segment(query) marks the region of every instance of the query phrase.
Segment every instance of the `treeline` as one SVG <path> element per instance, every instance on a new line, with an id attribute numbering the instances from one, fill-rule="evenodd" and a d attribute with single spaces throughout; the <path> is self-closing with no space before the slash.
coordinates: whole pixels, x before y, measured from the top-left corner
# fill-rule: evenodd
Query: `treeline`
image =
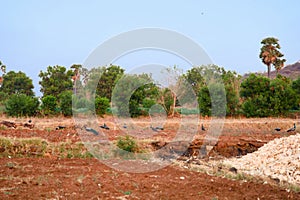
<path id="1" fill-rule="evenodd" d="M 3 75 L 0 80 L 0 113 L 15 117 L 30 116 L 54 116 L 58 115 L 71 116 L 73 112 L 93 112 L 98 115 L 114 114 L 131 117 L 136 117 L 149 114 L 154 107 L 163 108 L 169 116 L 173 116 L 177 113 L 191 114 L 200 112 L 202 116 L 218 115 L 256 117 L 285 116 L 291 112 L 300 110 L 300 76 L 296 81 L 280 75 L 273 79 L 253 74 L 245 78 L 232 71 L 227 71 L 223 68 L 215 65 L 194 67 L 185 73 L 181 73 L 177 68 L 171 68 L 167 73 L 173 71 L 176 76 L 170 76 L 169 88 L 156 84 L 150 74 L 126 74 L 124 69 L 119 66 L 112 65 L 88 70 L 79 65 L 73 65 L 68 69 L 63 66 L 49 66 L 46 71 L 40 71 L 39 75 L 42 97 L 36 97 L 33 91 L 34 86 L 31 79 L 25 73 L 10 71 L 6 73 L 6 67 L 1 71 Z M 182 104 L 188 104 L 191 98 L 196 98 L 199 108 L 182 111 Z M 193 96 L 183 92 L 182 88 L 178 89 L 179 82 L 185 80 L 193 90 Z M 225 111 L 217 107 L 225 102 Z M 213 110 L 213 104 L 217 109 Z"/>

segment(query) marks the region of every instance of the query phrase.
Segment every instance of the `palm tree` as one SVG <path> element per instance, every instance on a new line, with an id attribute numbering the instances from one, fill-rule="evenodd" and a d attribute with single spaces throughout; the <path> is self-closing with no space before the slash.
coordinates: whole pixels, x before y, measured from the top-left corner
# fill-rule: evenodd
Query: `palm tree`
<path id="1" fill-rule="evenodd" d="M 263 46 L 261 47 L 261 51 L 259 57 L 260 58 L 261 58 L 263 63 L 268 66 L 268 79 L 270 76 L 271 67 L 273 64 L 278 74 L 278 72 L 284 65 L 285 59 L 281 59 L 284 55 L 278 50 L 281 48 L 278 42 L 279 40 L 275 38 L 271 37 L 269 37 L 262 40 L 261 43 Z"/>

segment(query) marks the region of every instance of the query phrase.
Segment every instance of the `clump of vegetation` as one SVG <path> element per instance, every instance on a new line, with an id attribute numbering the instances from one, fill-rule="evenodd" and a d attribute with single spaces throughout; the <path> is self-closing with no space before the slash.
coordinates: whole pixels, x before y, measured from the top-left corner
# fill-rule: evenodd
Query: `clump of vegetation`
<path id="1" fill-rule="evenodd" d="M 117 147 L 125 151 L 130 152 L 138 152 L 139 150 L 137 143 L 133 138 L 127 135 L 128 136 L 122 137 L 120 137 L 117 142 Z"/>

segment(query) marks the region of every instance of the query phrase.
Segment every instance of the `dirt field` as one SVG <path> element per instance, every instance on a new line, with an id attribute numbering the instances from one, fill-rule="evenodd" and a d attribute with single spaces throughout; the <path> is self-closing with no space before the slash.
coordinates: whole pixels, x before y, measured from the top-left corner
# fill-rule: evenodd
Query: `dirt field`
<path id="1" fill-rule="evenodd" d="M 200 171 L 188 165 L 185 160 L 179 162 L 184 164 L 175 163 L 159 170 L 147 173 L 128 173 L 112 169 L 93 158 L 64 158 L 52 152 L 48 152 L 39 158 L 25 155 L 18 158 L 11 156 L 3 156 L 0 160 L 0 199 L 300 199 L 300 194 L 283 187 L 275 182 L 266 181 L 259 178 L 228 178 L 230 174 L 235 177 L 235 172 L 229 172 L 225 169 L 227 176 L 213 174 L 209 175 L 208 171 Z M 296 132 L 287 133 L 286 130 L 294 123 L 299 124 L 299 120 L 291 119 L 229 119 L 225 120 L 223 131 L 216 145 L 200 163 L 208 160 L 236 156 L 254 151 L 265 143 L 275 138 L 287 136 Z M 75 143 L 81 141 L 71 119 L 57 118 L 55 119 L 33 119 L 34 129 L 22 128 L 0 128 L 0 136 L 12 138 L 29 138 L 36 137 L 45 139 L 49 144 L 64 142 Z M 165 129 L 153 136 L 151 140 L 168 142 L 173 136 L 180 119 L 173 119 L 165 125 Z M 99 124 L 106 123 L 112 128 L 107 132 L 110 140 L 115 140 L 120 135 L 125 135 L 121 128 L 114 126 L 113 117 L 99 118 Z M 195 138 L 195 144 L 202 143 L 207 132 L 199 130 Z M 7 119 L 1 118 L 0 121 L 7 120 L 23 123 L 29 119 Z M 203 119 L 199 122 L 209 129 L 210 119 Z M 67 126 L 62 130 L 54 130 L 59 125 Z M 282 128 L 281 132 L 273 131 L 277 126 Z M 0 148 L 0 154 L 5 155 L 5 148 Z M 142 124 L 146 119 L 139 119 L 135 122 Z M 130 166 L 130 160 L 126 163 Z"/>

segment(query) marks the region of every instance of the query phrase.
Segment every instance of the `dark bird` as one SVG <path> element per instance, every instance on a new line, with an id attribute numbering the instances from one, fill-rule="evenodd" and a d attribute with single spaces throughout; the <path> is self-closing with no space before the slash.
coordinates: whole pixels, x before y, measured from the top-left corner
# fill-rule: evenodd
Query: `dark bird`
<path id="1" fill-rule="evenodd" d="M 158 129 L 154 127 L 151 125 L 150 126 L 150 127 L 153 131 L 158 132 Z"/>
<path id="2" fill-rule="evenodd" d="M 202 131 L 206 131 L 206 130 L 203 124 L 202 123 L 201 129 Z"/>
<path id="3" fill-rule="evenodd" d="M 231 167 L 229 170 L 230 172 L 237 173 L 238 170 L 234 167 Z"/>
<path id="4" fill-rule="evenodd" d="M 296 130 L 296 124 L 294 122 L 294 126 L 291 128 L 287 130 L 287 132 L 291 132 Z"/>
<path id="5" fill-rule="evenodd" d="M 56 127 L 56 131 L 57 130 L 65 129 L 67 127 L 63 126 L 60 125 Z"/>
<path id="6" fill-rule="evenodd" d="M 110 129 L 105 123 L 102 125 L 100 125 L 100 128 L 108 130 Z"/>
<path id="7" fill-rule="evenodd" d="M 155 128 L 155 129 L 160 130 L 164 130 L 164 128 L 159 126 L 158 126 L 156 127 Z"/>
<path id="8" fill-rule="evenodd" d="M 126 123 L 124 123 L 123 128 L 125 128 L 126 130 L 127 126 Z"/>
<path id="9" fill-rule="evenodd" d="M 280 129 L 282 128 L 276 128 L 273 130 L 278 131 L 282 130 Z"/>
<path id="10" fill-rule="evenodd" d="M 89 127 L 84 126 L 85 130 L 89 132 L 91 132 L 95 135 L 96 135 L 100 134 L 95 130 Z"/>
<path id="11" fill-rule="evenodd" d="M 29 121 L 28 119 L 28 123 L 31 123 L 32 122 L 31 118 Z"/>

